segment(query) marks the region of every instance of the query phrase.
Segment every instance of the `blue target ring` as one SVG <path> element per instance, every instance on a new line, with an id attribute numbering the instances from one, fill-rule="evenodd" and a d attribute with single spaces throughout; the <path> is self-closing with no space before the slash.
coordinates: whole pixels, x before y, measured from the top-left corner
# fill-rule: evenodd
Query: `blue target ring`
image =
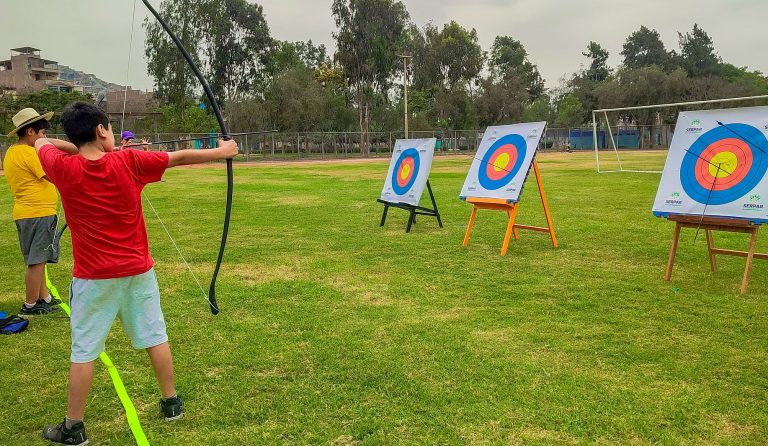
<path id="1" fill-rule="evenodd" d="M 409 148 L 401 153 L 395 164 L 392 175 L 391 180 L 393 191 L 398 195 L 405 195 L 411 188 L 417 179 L 420 166 L 420 156 L 418 151 L 414 148 Z M 403 177 L 404 169 L 408 169 L 405 173 L 405 178 Z"/>
<path id="2" fill-rule="evenodd" d="M 693 199 L 701 204 L 722 205 L 735 201 L 752 191 L 760 182 L 768 170 L 768 140 L 762 132 L 753 126 L 740 123 L 734 123 L 714 128 L 701 135 L 691 146 L 681 162 L 680 178 L 683 189 Z M 739 162 L 720 178 L 711 177 L 711 171 L 720 168 L 713 168 L 712 156 L 728 151 Z"/>
<path id="3" fill-rule="evenodd" d="M 527 144 L 525 139 L 521 136 L 517 134 L 510 134 L 502 137 L 495 141 L 482 158 L 482 163 L 479 168 L 478 175 L 480 185 L 488 190 L 496 190 L 505 186 L 516 176 L 523 164 L 527 150 Z M 498 165 L 495 161 L 502 152 L 512 153 L 513 164 L 501 167 L 505 173 L 491 178 L 493 166 Z"/>

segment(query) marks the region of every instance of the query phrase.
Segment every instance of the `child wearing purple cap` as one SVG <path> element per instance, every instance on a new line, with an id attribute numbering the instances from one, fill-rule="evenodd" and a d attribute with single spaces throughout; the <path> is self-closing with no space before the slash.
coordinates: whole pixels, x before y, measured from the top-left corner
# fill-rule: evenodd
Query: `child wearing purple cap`
<path id="1" fill-rule="evenodd" d="M 132 142 L 135 137 L 134 133 L 128 130 L 126 130 L 121 133 L 121 140 L 119 146 L 114 149 L 117 150 L 123 150 L 129 148 L 139 147 L 139 145 L 133 145 Z M 141 145 L 144 151 L 148 151 L 149 147 L 146 140 L 142 138 L 141 143 L 144 145 Z"/>

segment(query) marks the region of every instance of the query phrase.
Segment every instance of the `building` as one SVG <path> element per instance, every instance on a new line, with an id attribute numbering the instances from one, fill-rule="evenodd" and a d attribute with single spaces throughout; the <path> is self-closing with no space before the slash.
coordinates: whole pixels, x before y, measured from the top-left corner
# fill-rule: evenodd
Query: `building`
<path id="1" fill-rule="evenodd" d="M 65 92 L 82 91 L 75 83 L 61 78 L 57 61 L 44 59 L 40 55 L 40 50 L 32 47 L 11 48 L 11 59 L 0 61 L 0 90 L 12 91 L 22 94 L 46 90 Z"/>
<path id="2" fill-rule="evenodd" d="M 105 111 L 109 114 L 121 114 L 125 105 L 125 113 L 138 114 L 146 114 L 149 109 L 156 106 L 153 93 L 132 89 L 130 88 L 117 91 L 108 91 L 106 94 L 106 104 Z"/>

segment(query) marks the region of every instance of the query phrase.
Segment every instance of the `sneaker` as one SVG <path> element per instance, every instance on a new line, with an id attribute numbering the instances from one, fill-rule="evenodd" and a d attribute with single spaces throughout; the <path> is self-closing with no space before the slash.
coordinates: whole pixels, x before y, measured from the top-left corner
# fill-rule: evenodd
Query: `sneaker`
<path id="1" fill-rule="evenodd" d="M 35 304 L 35 305 L 30 308 L 27 307 L 26 304 L 22 304 L 20 312 L 21 314 L 30 315 L 38 315 L 47 314 L 59 311 L 61 310 L 53 304 L 46 303 L 43 299 L 38 299 Z"/>
<path id="2" fill-rule="evenodd" d="M 179 396 L 175 396 L 167 399 L 161 399 L 159 403 L 160 409 L 166 421 L 173 421 L 178 419 L 182 417 L 183 413 L 183 400 Z"/>
<path id="3" fill-rule="evenodd" d="M 52 306 L 60 305 L 62 302 L 61 300 L 53 296 L 51 296 L 51 300 L 50 302 L 46 302 L 47 303 Z M 44 303 L 45 301 L 43 299 Z"/>
<path id="4" fill-rule="evenodd" d="M 67 429 L 64 420 L 61 424 L 46 426 L 43 431 L 43 438 L 50 441 L 67 445 L 85 445 L 89 443 L 85 432 L 84 423 L 80 422 L 73 425 L 71 429 Z"/>

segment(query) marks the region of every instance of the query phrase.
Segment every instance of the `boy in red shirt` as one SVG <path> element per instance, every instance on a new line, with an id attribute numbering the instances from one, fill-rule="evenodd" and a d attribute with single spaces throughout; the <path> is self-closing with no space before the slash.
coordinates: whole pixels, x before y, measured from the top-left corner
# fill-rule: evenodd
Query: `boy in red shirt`
<path id="1" fill-rule="evenodd" d="M 108 117 L 93 104 L 77 102 L 67 106 L 62 116 L 62 125 L 72 144 L 64 141 L 40 139 L 34 143 L 43 167 L 51 181 L 59 190 L 71 233 L 74 262 L 73 278 L 70 290 L 72 345 L 67 414 L 62 423 L 44 428 L 43 435 L 47 440 L 70 445 L 82 445 L 88 443 L 83 422 L 85 406 L 92 382 L 95 361 L 104 349 L 105 340 L 115 318 L 119 317 L 134 347 L 147 350 L 162 393 L 160 408 L 167 421 L 171 421 L 182 416 L 183 402 L 175 392 L 172 358 L 159 298 L 159 290 L 148 246 L 147 234 L 141 204 L 141 192 L 146 184 L 159 181 L 167 168 L 229 158 L 238 154 L 235 141 L 221 141 L 217 148 L 209 150 L 186 150 L 175 152 L 114 151 L 114 138 Z"/>

